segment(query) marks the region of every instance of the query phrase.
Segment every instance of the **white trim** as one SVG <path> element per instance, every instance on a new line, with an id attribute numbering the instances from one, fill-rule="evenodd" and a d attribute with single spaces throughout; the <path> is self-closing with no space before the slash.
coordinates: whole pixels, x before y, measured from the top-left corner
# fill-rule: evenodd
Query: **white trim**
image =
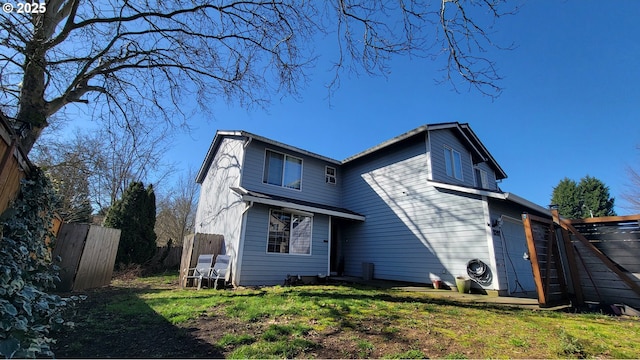
<path id="1" fill-rule="evenodd" d="M 267 239 L 266 244 L 266 255 L 301 256 L 313 256 L 313 243 L 314 239 L 313 232 L 313 216 L 308 216 L 290 212 L 291 209 L 277 209 L 269 208 Z M 307 217 L 311 220 L 311 224 L 309 244 L 309 253 L 290 253 L 291 245 L 291 238 L 293 231 L 293 219 L 292 219 L 290 224 L 288 244 L 289 245 L 286 253 L 273 251 L 274 252 L 269 251 L 269 243 L 271 224 L 271 215 L 272 211 L 278 211 L 278 212 L 290 214 L 292 218 L 294 214 L 295 215 Z"/>
<path id="2" fill-rule="evenodd" d="M 252 201 L 258 203 L 286 208 L 291 208 L 296 209 L 300 211 L 306 211 L 326 215 L 333 216 L 350 219 L 354 220 L 365 221 L 365 217 L 361 215 L 357 215 L 333 210 L 324 209 L 317 207 L 302 205 L 297 204 L 285 201 L 270 199 L 266 199 L 246 194 L 243 194 L 243 201 Z"/>
<path id="3" fill-rule="evenodd" d="M 433 181 L 429 181 L 434 187 L 457 191 L 465 193 L 489 197 L 493 198 L 502 199 L 502 200 L 506 199 L 505 194 L 491 191 L 472 188 L 464 187 L 464 186 L 442 183 Z"/>
<path id="4" fill-rule="evenodd" d="M 336 167 L 325 165 L 325 183 L 332 185 L 337 185 L 337 171 Z M 328 172 L 329 168 L 333 170 L 333 175 L 330 175 Z M 332 178 L 333 180 L 333 182 L 329 181 L 328 180 Z"/>
<path id="5" fill-rule="evenodd" d="M 327 277 L 330 275 L 331 269 L 330 271 L 331 265 L 331 260 L 332 242 L 333 240 L 331 234 L 332 236 L 332 216 L 328 216 L 328 232 L 327 237 L 328 241 L 327 256 L 327 270 L 326 275 Z"/>
<path id="6" fill-rule="evenodd" d="M 445 172 L 447 176 L 455 179 L 459 181 L 464 182 L 464 167 L 461 152 L 446 144 L 443 145 L 444 150 L 445 168 Z M 446 173 L 447 163 L 446 165 L 447 159 L 447 154 L 450 154 L 451 163 L 447 165 L 451 166 L 452 175 Z M 457 154 L 459 159 L 460 167 L 460 172 L 459 177 L 455 176 L 459 174 L 457 174 L 456 165 L 455 154 Z"/>
<path id="7" fill-rule="evenodd" d="M 236 258 L 234 262 L 235 266 L 235 270 L 232 274 L 232 283 L 235 287 L 240 284 L 242 264 L 243 258 L 243 252 L 245 240 L 247 224 L 248 210 L 253 206 L 253 202 L 250 202 L 246 209 L 242 212 L 242 224 L 240 236 L 238 244 L 238 249 L 236 249 Z"/>
<path id="8" fill-rule="evenodd" d="M 489 259 L 491 264 L 492 271 L 494 275 L 492 279 L 491 288 L 496 290 L 500 290 L 500 282 L 498 276 L 496 257 L 493 234 L 491 226 L 491 221 L 488 200 L 487 196 L 482 196 L 482 204 L 483 212 L 485 220 L 485 232 L 486 236 L 489 255 Z"/>
<path id="9" fill-rule="evenodd" d="M 431 156 L 432 158 L 432 146 L 431 142 L 430 131 L 426 131 L 427 151 L 427 179 L 429 180 L 433 179 L 433 174 L 432 161 Z"/>
<path id="10" fill-rule="evenodd" d="M 427 181 L 432 185 L 437 188 L 452 190 L 475 195 L 485 196 L 502 200 L 508 200 L 546 215 L 551 216 L 551 212 L 547 209 L 521 197 L 513 193 L 501 193 L 485 190 L 475 189 L 457 185 L 443 183 L 432 181 Z"/>
<path id="11" fill-rule="evenodd" d="M 302 183 L 304 167 L 304 159 L 282 152 L 265 147 L 263 164 L 262 183 L 264 184 L 297 191 L 302 191 Z M 267 161 L 267 152 L 270 152 L 283 155 L 282 174 L 282 180 L 280 185 L 270 183 L 265 181 L 265 173 Z M 299 160 L 300 160 L 300 180 L 299 178 L 300 185 L 299 189 L 293 187 L 285 186 L 285 181 L 287 157 L 293 158 Z"/>

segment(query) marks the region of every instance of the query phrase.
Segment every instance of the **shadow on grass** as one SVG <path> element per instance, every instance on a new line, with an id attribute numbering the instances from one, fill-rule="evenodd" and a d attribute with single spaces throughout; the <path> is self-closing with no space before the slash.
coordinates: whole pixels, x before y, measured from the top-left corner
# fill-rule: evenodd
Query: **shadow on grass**
<path id="1" fill-rule="evenodd" d="M 89 297 L 74 308 L 74 314 L 68 314 L 66 319 L 75 322 L 75 327 L 59 331 L 54 336 L 57 343 L 52 347 L 57 358 L 223 358 L 221 348 L 190 335 L 193 329 L 179 327 L 171 324 L 147 305 L 138 295 L 162 290 L 127 288 L 103 288 L 86 292 Z"/>

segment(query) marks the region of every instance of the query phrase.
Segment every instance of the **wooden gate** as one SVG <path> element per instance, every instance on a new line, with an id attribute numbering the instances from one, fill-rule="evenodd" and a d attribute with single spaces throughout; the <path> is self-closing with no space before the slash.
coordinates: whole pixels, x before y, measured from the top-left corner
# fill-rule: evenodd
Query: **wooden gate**
<path id="1" fill-rule="evenodd" d="M 549 219 L 536 216 L 525 213 L 522 217 L 533 274 L 535 279 L 539 305 L 542 307 L 547 307 L 570 304 L 570 300 L 568 295 L 561 257 L 561 250 L 562 244 L 558 239 L 557 228 L 553 221 Z"/>
<path id="2" fill-rule="evenodd" d="M 522 216 L 540 307 L 546 307 L 570 303 L 581 308 L 587 302 L 610 304 L 623 304 L 640 309 L 640 267 L 637 260 L 640 255 L 640 215 L 593 218 L 576 220 L 561 219 L 556 210 L 552 210 L 553 220 L 526 214 Z"/>

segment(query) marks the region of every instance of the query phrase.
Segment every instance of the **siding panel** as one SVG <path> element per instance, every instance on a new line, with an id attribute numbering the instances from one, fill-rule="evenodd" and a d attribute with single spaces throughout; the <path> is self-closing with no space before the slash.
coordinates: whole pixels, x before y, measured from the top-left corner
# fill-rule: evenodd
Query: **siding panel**
<path id="1" fill-rule="evenodd" d="M 341 206 L 340 192 L 340 185 L 342 181 L 340 168 L 334 164 L 331 164 L 318 159 L 283 149 L 254 140 L 250 144 L 247 149 L 242 178 L 242 186 L 247 189 L 259 192 L 327 205 L 334 206 Z M 268 149 L 303 159 L 303 164 L 301 190 L 291 189 L 269 184 L 262 183 L 265 157 L 265 149 Z M 336 168 L 336 174 L 337 184 L 329 184 L 325 182 L 325 167 L 326 165 Z"/>
<path id="2" fill-rule="evenodd" d="M 466 262 L 473 258 L 487 259 L 488 255 L 486 232 L 481 197 L 438 190 L 428 183 L 427 158 L 425 138 L 418 137 L 416 141 L 408 142 L 399 147 L 378 152 L 376 157 L 348 164 L 343 170 L 345 179 L 344 192 L 344 206 L 367 217 L 365 223 L 354 223 L 344 229 L 342 243 L 345 253 L 345 274 L 355 276 L 361 276 L 362 262 L 374 262 L 374 278 L 429 283 L 429 273 L 437 274 L 451 284 L 455 283 L 455 275 L 466 274 Z M 466 162 L 469 169 L 464 178 L 472 177 L 470 162 Z M 432 159 L 433 165 L 439 159 Z"/>
<path id="3" fill-rule="evenodd" d="M 248 218 L 244 242 L 242 270 L 240 284 L 250 286 L 283 284 L 287 275 L 315 275 L 327 273 L 328 259 L 328 245 L 329 217 L 317 214 L 313 217 L 312 232 L 312 246 L 311 255 L 300 255 L 267 253 L 268 228 L 269 224 L 269 206 L 255 204 L 247 213 Z"/>

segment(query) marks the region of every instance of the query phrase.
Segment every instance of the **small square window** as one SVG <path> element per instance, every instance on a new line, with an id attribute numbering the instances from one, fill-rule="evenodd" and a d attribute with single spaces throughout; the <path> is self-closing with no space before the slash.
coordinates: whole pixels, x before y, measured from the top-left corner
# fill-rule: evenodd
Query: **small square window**
<path id="1" fill-rule="evenodd" d="M 336 169 L 332 167 L 326 166 L 325 169 L 325 179 L 326 183 L 332 184 L 336 184 Z"/>

